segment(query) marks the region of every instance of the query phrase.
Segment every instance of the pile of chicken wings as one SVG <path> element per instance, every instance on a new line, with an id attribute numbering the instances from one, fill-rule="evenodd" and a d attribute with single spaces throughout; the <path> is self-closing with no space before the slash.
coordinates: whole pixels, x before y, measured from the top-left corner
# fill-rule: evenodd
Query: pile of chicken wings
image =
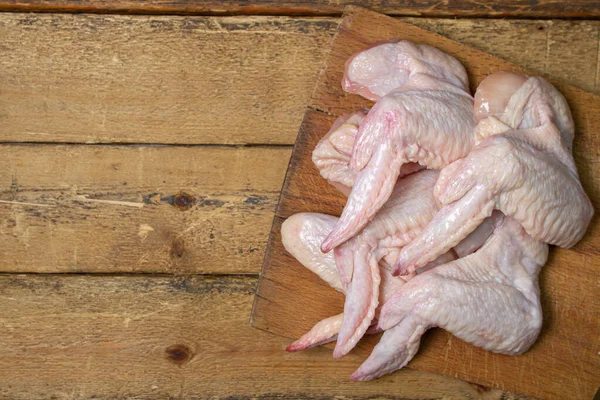
<path id="1" fill-rule="evenodd" d="M 342 85 L 344 90 L 376 102 L 372 108 L 340 117 L 315 148 L 311 158 L 323 177 L 348 197 L 341 217 L 312 213 L 299 213 L 286 220 L 281 228 L 284 248 L 305 266 L 346 296 L 343 313 L 318 322 L 310 331 L 289 346 L 287 351 L 297 351 L 337 340 L 333 355 L 336 359 L 348 353 L 365 334 L 384 332 L 373 352 L 350 379 L 369 380 L 404 367 L 417 353 L 421 337 L 430 327 L 441 327 L 463 340 L 490 351 L 506 354 L 521 354 L 535 342 L 542 325 L 538 275 L 548 256 L 548 244 L 570 248 L 582 238 L 592 218 L 593 208 L 579 180 L 572 154 L 574 124 L 566 101 L 559 91 L 544 79 L 510 72 L 496 72 L 483 80 L 472 97 L 466 72 L 461 62 L 431 46 L 398 40 L 373 46 L 352 56 L 347 62 Z"/>

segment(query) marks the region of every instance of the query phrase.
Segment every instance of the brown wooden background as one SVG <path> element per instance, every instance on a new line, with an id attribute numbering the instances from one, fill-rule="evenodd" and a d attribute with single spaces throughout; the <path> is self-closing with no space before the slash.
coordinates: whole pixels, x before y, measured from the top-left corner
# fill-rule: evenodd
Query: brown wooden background
<path id="1" fill-rule="evenodd" d="M 176 398 L 399 398 L 408 399 L 475 398 L 494 399 L 519 397 L 445 377 L 409 369 L 369 384 L 353 384 L 346 379 L 362 360 L 359 355 L 332 361 L 330 350 L 318 349 L 302 354 L 285 355 L 287 340 L 249 327 L 248 320 L 266 241 L 291 150 L 308 100 L 345 2 L 309 1 L 259 2 L 158 1 L 0 1 L 0 197 L 0 399 Z M 363 4 L 599 95 L 600 2 L 504 1 L 491 4 L 479 1 L 368 1 Z"/>

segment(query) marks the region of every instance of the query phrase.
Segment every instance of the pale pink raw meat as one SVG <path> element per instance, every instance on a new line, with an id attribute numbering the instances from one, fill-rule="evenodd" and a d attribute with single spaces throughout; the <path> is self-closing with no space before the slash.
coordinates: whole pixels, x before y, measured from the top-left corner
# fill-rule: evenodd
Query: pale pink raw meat
<path id="1" fill-rule="evenodd" d="M 486 244 L 473 254 L 416 276 L 400 289 L 383 307 L 379 321 L 380 328 L 387 330 L 367 361 L 350 377 L 355 380 L 369 380 L 403 367 L 412 359 L 418 350 L 421 336 L 429 327 L 440 326 L 466 341 L 492 351 L 508 354 L 519 354 L 525 351 L 533 344 L 541 328 L 542 320 L 537 279 L 539 271 L 547 259 L 548 246 L 531 237 L 517 221 L 496 211 L 491 218 L 477 228 L 470 236 L 487 235 L 490 220 L 494 228 L 494 232 Z M 476 128 L 484 143 L 489 136 L 511 129 L 499 119 L 503 116 L 497 112 L 509 102 L 501 96 L 509 85 L 520 80 L 508 75 L 503 75 L 508 81 L 499 92 L 500 99 L 495 98 Z M 465 240 L 454 248 L 467 252 L 479 243 Z M 548 138 L 550 143 L 555 143 L 560 136 L 556 133 Z M 486 165 L 486 159 L 480 158 L 481 166 Z M 563 135 L 562 140 L 568 143 L 568 136 Z"/>
<path id="2" fill-rule="evenodd" d="M 331 230 L 338 218 L 330 215 L 314 213 L 298 213 L 285 220 L 282 225 L 281 230 L 282 243 L 287 251 L 304 266 L 316 274 L 330 286 L 338 291 L 345 293 L 345 289 L 335 265 L 334 254 L 330 253 L 325 254 L 320 251 L 320 245 L 323 239 Z"/>
<path id="3" fill-rule="evenodd" d="M 322 320 L 315 324 L 311 330 L 285 348 L 287 352 L 295 352 L 322 345 L 336 340 L 342 323 L 344 314 L 341 313 Z"/>
<path id="4" fill-rule="evenodd" d="M 541 330 L 542 318 L 537 277 L 547 258 L 548 246 L 541 241 L 559 244 L 575 243 L 584 233 L 594 211 L 579 182 L 571 151 L 575 128 L 565 99 L 545 80 L 512 73 L 493 74 L 479 86 L 471 118 L 466 142 L 458 143 L 464 133 L 451 130 L 462 123 L 436 114 L 441 109 L 464 108 L 457 99 L 468 97 L 466 75 L 459 62 L 435 49 L 406 42 L 377 45 L 358 54 L 348 61 L 343 85 L 346 90 L 379 101 L 367 115 L 340 117 L 313 152 L 313 160 L 323 176 L 340 190 L 351 193 L 341 218 L 305 213 L 290 217 L 282 226 L 282 241 L 291 254 L 332 286 L 346 294 L 345 312 L 321 321 L 287 349 L 294 352 L 338 339 L 334 358 L 351 350 L 363 334 L 385 329 L 383 337 L 364 364 L 350 377 L 354 380 L 369 380 L 405 366 L 417 353 L 421 337 L 429 327 L 440 326 L 460 338 L 488 350 L 508 354 L 521 354 L 532 345 Z M 431 169 L 442 169 L 432 197 L 431 186 L 438 172 L 424 171 L 396 182 L 402 164 L 415 161 Z M 402 187 L 403 183 L 420 180 L 430 188 L 421 195 L 416 187 Z M 387 268 L 390 264 L 412 279 L 394 278 Z M 432 222 L 424 209 L 435 211 L 442 207 Z"/>
<path id="5" fill-rule="evenodd" d="M 394 274 L 409 275 L 459 242 L 496 209 L 516 219 L 532 237 L 540 241 L 570 248 L 582 238 L 593 215 L 593 207 L 580 182 L 571 152 L 573 136 L 573 123 L 565 101 L 561 94 L 542 78 L 515 79 L 514 74 L 503 73 L 499 76 L 492 75 L 481 83 L 486 92 L 492 92 L 494 87 L 503 87 L 502 82 L 509 81 L 498 94 L 510 98 L 496 99 L 484 113 L 479 105 L 476 111 L 481 119 L 476 130 L 479 143 L 468 156 L 453 163 L 442 170 L 435 187 L 436 198 L 443 206 L 424 231 L 414 240 L 402 249 L 393 270 Z M 507 104 L 504 113 L 497 111 L 503 104 Z M 508 86 L 514 89 L 512 93 L 504 89 Z"/>
<path id="6" fill-rule="evenodd" d="M 370 100 L 376 101 L 393 91 L 408 84 L 419 76 L 433 77 L 437 80 L 463 89 L 468 92 L 468 80 L 464 68 L 460 62 L 454 58 L 431 46 L 413 43 L 409 41 L 395 40 L 387 43 L 377 44 L 354 55 L 346 61 L 344 77 L 342 81 L 342 87 L 346 92 L 358 94 Z"/>
<path id="7" fill-rule="evenodd" d="M 361 110 L 351 114 L 344 114 L 337 119 L 327 133 L 319 142 L 316 146 L 312 154 L 312 160 L 323 178 L 345 195 L 348 196 L 356 178 L 357 172 L 350 167 L 350 159 L 356 135 L 360 124 L 366 115 L 366 112 Z M 400 173 L 399 178 L 410 174 L 422 169 L 417 163 L 409 163 L 402 166 Z"/>
<path id="8" fill-rule="evenodd" d="M 475 116 L 478 123 L 489 117 L 495 117 L 506 125 L 515 129 L 524 129 L 541 126 L 550 123 L 556 125 L 562 141 L 553 151 L 560 154 L 566 148 L 571 153 L 574 136 L 574 125 L 571 113 L 565 98 L 555 87 L 541 77 L 532 77 L 510 72 L 502 71 L 490 75 L 480 84 L 476 91 L 474 105 Z"/>
<path id="9" fill-rule="evenodd" d="M 306 267 L 315 273 L 335 289 L 345 293 L 344 285 L 340 281 L 334 261 L 330 253 L 324 254 L 318 249 L 318 245 L 335 224 L 337 218 L 329 215 L 313 213 L 298 213 L 287 219 L 282 226 L 281 232 L 284 245 L 288 251 Z M 313 347 L 336 340 L 343 320 L 343 314 L 338 314 L 318 322 L 310 331 L 288 346 L 287 351 L 293 352 Z M 380 265 L 381 283 L 379 287 L 379 306 L 374 312 L 377 319 L 382 306 L 397 293 L 406 282 L 402 279 L 393 277 L 387 268 Z M 473 236 L 466 239 L 469 244 L 461 247 L 464 249 L 475 249 L 481 246 L 489 235 L 482 232 L 474 232 Z M 430 268 L 453 261 L 455 257 L 452 252 L 448 252 L 426 267 Z M 365 332 L 368 334 L 380 331 L 374 324 Z M 498 222 L 496 218 L 490 221 L 490 225 L 493 229 Z M 457 250 L 460 256 L 468 255 Z"/>
<path id="10" fill-rule="evenodd" d="M 351 114 L 344 114 L 337 119 L 324 137 L 319 141 L 312 154 L 312 160 L 315 165 L 324 179 L 344 193 L 349 194 L 356 178 L 356 172 L 350 166 L 350 158 L 356 135 L 359 125 L 367 114 L 363 111 L 358 111 Z"/>
<path id="11" fill-rule="evenodd" d="M 314 213 L 300 213 L 292 216 L 284 222 L 281 229 L 282 241 L 286 250 L 308 269 L 315 273 L 332 287 L 337 290 L 345 293 L 345 289 L 340 280 L 332 253 L 324 254 L 319 250 L 319 246 L 323 239 L 336 223 L 338 217 Z M 343 318 L 343 314 L 338 314 L 319 322 L 307 333 L 288 347 L 287 351 L 298 351 L 336 340 Z M 400 278 L 394 278 L 386 268 L 380 266 L 381 284 L 378 289 L 379 297 L 382 302 L 394 293 L 405 282 Z"/>
<path id="12" fill-rule="evenodd" d="M 398 289 L 395 295 L 385 303 L 380 313 L 379 327 L 385 331 L 381 339 L 369 357 L 350 378 L 361 381 L 373 379 L 403 367 L 412 359 L 418 350 L 421 337 L 428 328 L 441 327 L 467 342 L 491 351 L 506 354 L 519 354 L 527 350 L 538 336 L 542 323 L 542 312 L 539 298 L 538 275 L 547 258 L 548 246 L 530 237 L 516 221 L 509 217 L 499 218 L 492 235 L 482 248 L 470 255 L 420 274 Z"/>
<path id="13" fill-rule="evenodd" d="M 392 251 L 411 241 L 427 224 L 431 220 L 438 210 L 433 194 L 433 187 L 438 175 L 437 171 L 425 170 L 398 180 L 390 198 L 373 219 L 359 234 L 334 250 L 336 264 L 343 285 L 347 285 L 344 309 L 344 318 L 334 352 L 335 359 L 345 355 L 355 346 L 371 324 L 378 304 L 380 274 L 378 262 Z"/>
<path id="14" fill-rule="evenodd" d="M 339 247 L 333 252 L 343 285 L 351 282 L 354 269 L 352 254 L 363 245 L 367 245 L 371 249 L 370 253 L 378 260 L 385 258 L 388 254 L 410 242 L 429 222 L 439 210 L 432 192 L 439 173 L 440 172 L 431 170 L 424 170 L 405 177 L 398 180 L 389 199 L 372 220 L 361 232 Z M 365 264 L 366 260 L 360 263 Z"/>
<path id="15" fill-rule="evenodd" d="M 468 92 L 466 73 L 458 61 L 429 46 L 420 46 L 404 42 L 379 45 L 357 55 L 348 62 L 344 88 L 365 95 L 366 91 L 380 98 L 360 125 L 351 158 L 351 167 L 358 173 L 344 211 L 334 229 L 321 246 L 322 252 L 327 252 L 343 243 L 359 232 L 373 217 L 391 195 L 402 165 L 413 161 L 431 169 L 440 169 L 452 162 L 467 155 L 474 142 L 473 130 L 475 126 L 473 111 L 473 99 Z M 382 69 L 378 68 L 383 64 L 391 67 Z"/>

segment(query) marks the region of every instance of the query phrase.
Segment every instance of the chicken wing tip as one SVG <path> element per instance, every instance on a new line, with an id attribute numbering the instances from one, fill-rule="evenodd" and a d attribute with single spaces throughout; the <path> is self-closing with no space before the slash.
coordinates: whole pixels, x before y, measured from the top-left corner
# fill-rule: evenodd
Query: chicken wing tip
<path id="1" fill-rule="evenodd" d="M 333 352 L 333 357 L 334 359 L 338 359 L 342 357 L 347 354 L 344 350 L 345 349 L 338 348 L 337 344 Z"/>
<path id="2" fill-rule="evenodd" d="M 329 252 L 339 245 L 337 242 L 335 237 L 332 237 L 332 236 L 331 232 L 323 241 L 320 247 L 322 253 L 324 253 L 324 254 Z"/>
<path id="3" fill-rule="evenodd" d="M 295 342 L 286 347 L 285 351 L 288 352 L 296 352 L 304 349 L 301 346 Z"/>
<path id="4" fill-rule="evenodd" d="M 372 379 L 358 370 L 351 374 L 350 379 L 350 380 L 355 382 L 366 381 Z"/>

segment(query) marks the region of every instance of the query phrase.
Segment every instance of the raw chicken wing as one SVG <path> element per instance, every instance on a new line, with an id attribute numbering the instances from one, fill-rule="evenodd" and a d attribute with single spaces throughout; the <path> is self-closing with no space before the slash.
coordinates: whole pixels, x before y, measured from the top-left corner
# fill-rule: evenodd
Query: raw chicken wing
<path id="1" fill-rule="evenodd" d="M 417 235 L 435 215 L 438 209 L 433 196 L 433 188 L 439 172 L 430 170 L 419 172 L 398 180 L 391 197 L 368 225 L 356 236 L 334 250 L 335 260 L 343 286 L 347 284 L 344 317 L 334 353 L 335 358 L 345 355 L 355 346 L 371 324 L 378 304 L 380 275 L 379 261 L 404 245 Z"/>
<path id="2" fill-rule="evenodd" d="M 418 350 L 421 337 L 428 328 L 441 327 L 465 341 L 488 350 L 505 354 L 521 354 L 533 344 L 540 331 L 542 323 L 542 312 L 539 298 L 538 275 L 547 258 L 548 246 L 530 237 L 518 222 L 509 217 L 499 218 L 492 235 L 482 248 L 470 255 L 420 274 L 398 289 L 397 293 L 385 303 L 380 314 L 379 327 L 386 331 L 370 356 L 350 378 L 361 381 L 373 379 L 403 367 L 412 359 Z"/>
<path id="3" fill-rule="evenodd" d="M 593 215 L 593 208 L 581 185 L 571 153 L 573 134 L 573 123 L 565 101 L 559 92 L 541 78 L 531 78 L 509 73 L 499 73 L 485 79 L 478 90 L 477 116 L 481 119 L 476 129 L 479 143 L 468 156 L 451 164 L 442 170 L 435 188 L 435 196 L 443 206 L 424 231 L 413 241 L 402 249 L 393 273 L 409 275 L 459 242 L 496 209 L 516 219 L 536 240 L 564 247 L 571 247 L 582 238 Z M 485 98 L 496 88 L 499 96 L 486 104 Z M 504 112 L 498 111 L 506 104 Z"/>
<path id="4" fill-rule="evenodd" d="M 375 45 L 352 56 L 346 63 L 342 87 L 346 92 L 360 95 L 370 100 L 375 101 L 421 77 L 433 77 L 437 80 L 468 91 L 468 79 L 462 64 L 454 58 L 431 46 L 397 40 L 391 42 Z"/>
<path id="5" fill-rule="evenodd" d="M 356 135 L 360 124 L 366 115 L 365 111 L 358 111 L 351 114 L 344 114 L 336 120 L 326 135 L 319 141 L 312 154 L 312 160 L 318 169 L 322 177 L 326 179 L 329 183 L 339 190 L 347 197 L 350 193 L 356 178 L 357 172 L 350 167 L 350 159 Z M 400 173 L 399 178 L 409 175 L 423 168 L 415 163 L 409 163 L 402 166 Z"/>
<path id="6" fill-rule="evenodd" d="M 344 82 L 346 89 L 378 100 L 359 127 L 351 159 L 351 166 L 358 174 L 340 220 L 321 246 L 322 252 L 327 252 L 343 243 L 359 232 L 374 216 L 391 195 L 402 165 L 412 161 L 432 169 L 441 169 L 450 163 L 467 155 L 474 142 L 473 130 L 475 126 L 473 111 L 473 100 L 467 90 L 467 78 L 464 69 L 456 60 L 431 47 L 411 44 L 405 41 L 380 45 L 360 53 L 349 61 Z"/>
<path id="7" fill-rule="evenodd" d="M 340 280 L 332 253 L 323 254 L 319 249 L 319 245 L 327 234 L 333 227 L 338 218 L 324 214 L 312 213 L 300 213 L 292 216 L 284 222 L 281 229 L 282 239 L 285 249 L 307 268 L 316 274 L 333 288 L 344 293 L 345 289 Z M 311 330 L 289 346 L 286 351 L 297 351 L 316 346 L 336 340 L 339 331 L 345 314 L 338 314 L 318 322 Z M 381 284 L 379 288 L 379 298 L 382 303 L 390 297 L 405 282 L 400 278 L 393 278 L 388 269 L 379 266 L 379 273 L 381 277 Z"/>

